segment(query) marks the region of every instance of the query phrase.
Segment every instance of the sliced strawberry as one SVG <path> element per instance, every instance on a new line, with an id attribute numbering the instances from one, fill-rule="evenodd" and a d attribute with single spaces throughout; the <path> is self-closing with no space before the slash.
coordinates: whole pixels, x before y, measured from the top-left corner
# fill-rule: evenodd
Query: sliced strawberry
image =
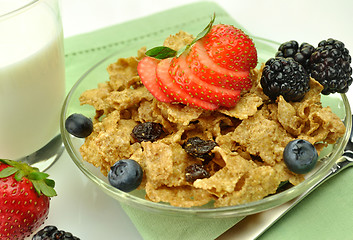
<path id="1" fill-rule="evenodd" d="M 256 67 L 257 63 L 257 52 L 253 42 L 243 31 L 234 27 L 235 26 L 227 25 L 220 24 L 218 25 L 214 25 L 211 30 L 202 40 L 207 53 L 214 62 L 225 68 L 232 70 L 249 70 Z"/>
<path id="2" fill-rule="evenodd" d="M 171 102 L 171 100 L 164 94 L 159 85 L 157 81 L 156 71 L 157 65 L 157 64 L 161 61 L 154 58 L 149 57 L 145 57 L 138 63 L 137 70 L 139 75 L 141 79 L 141 81 L 150 93 L 158 100 L 162 102 Z"/>
<path id="3" fill-rule="evenodd" d="M 180 87 L 182 89 L 190 94 L 190 95 L 200 99 L 220 106 L 231 107 L 235 105 L 239 99 L 240 95 L 240 90 L 232 90 L 220 87 L 210 84 L 205 81 L 202 81 L 199 77 L 195 75 L 186 61 L 186 55 L 183 54 L 179 57 L 172 60 L 169 70 L 169 73 L 171 76 Z"/>
<path id="4" fill-rule="evenodd" d="M 252 82 L 249 76 L 249 71 L 240 71 L 237 69 L 231 70 L 224 68 L 218 64 L 213 61 L 208 55 L 201 42 L 196 42 L 187 57 L 187 61 L 191 68 L 193 73 L 197 76 L 202 80 L 210 84 L 220 87 L 235 90 L 250 89 L 252 85 Z"/>
<path id="5" fill-rule="evenodd" d="M 172 102 L 176 103 L 180 103 L 196 107 L 200 107 L 207 110 L 214 110 L 218 108 L 218 106 L 209 102 L 204 101 L 194 96 L 189 92 L 185 91 L 182 85 L 177 84 L 175 80 L 171 77 L 169 73 L 169 69 L 172 59 L 168 58 L 161 61 L 157 66 L 157 71 L 156 71 L 159 84 L 165 95 L 172 99 Z"/>

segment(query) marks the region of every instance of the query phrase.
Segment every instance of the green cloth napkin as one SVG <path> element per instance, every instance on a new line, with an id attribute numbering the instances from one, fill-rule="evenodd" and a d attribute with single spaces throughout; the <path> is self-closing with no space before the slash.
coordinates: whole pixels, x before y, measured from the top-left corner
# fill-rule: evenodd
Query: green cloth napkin
<path id="1" fill-rule="evenodd" d="M 166 37 L 179 31 L 183 30 L 196 35 L 209 23 L 214 12 L 216 14 L 216 19 L 215 23 L 227 23 L 242 28 L 239 24 L 234 21 L 225 11 L 216 4 L 211 2 L 198 2 L 142 18 L 109 27 L 92 32 L 75 36 L 65 39 L 66 74 L 67 82 L 67 91 L 69 91 L 74 83 L 91 67 L 105 57 L 121 49 L 132 47 L 138 49 L 143 46 L 150 48 L 157 45 L 161 45 Z M 243 218 L 209 219 L 172 217 L 154 213 L 146 212 L 132 208 L 128 206 L 122 206 L 144 239 L 162 240 L 185 239 L 215 239 L 224 232 Z"/>

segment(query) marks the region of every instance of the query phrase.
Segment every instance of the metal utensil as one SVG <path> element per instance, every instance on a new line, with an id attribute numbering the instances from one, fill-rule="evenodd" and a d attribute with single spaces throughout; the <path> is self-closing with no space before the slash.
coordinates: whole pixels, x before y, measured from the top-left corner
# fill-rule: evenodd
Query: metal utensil
<path id="1" fill-rule="evenodd" d="M 301 195 L 292 202 L 290 206 L 277 217 L 275 221 L 274 221 L 259 233 L 257 237 L 259 236 L 275 223 L 275 222 L 283 216 L 297 204 L 301 201 L 313 191 L 322 184 L 329 179 L 345 169 L 349 167 L 353 166 L 353 129 L 352 127 L 350 137 L 346 146 L 344 152 L 341 157 L 337 159 L 335 163 L 325 176 L 324 176 L 314 185 Z"/>
<path id="2" fill-rule="evenodd" d="M 343 154 L 335 163 L 325 176 L 320 179 L 317 183 L 301 195 L 295 199 L 289 202 L 275 208 L 271 210 L 248 216 L 244 220 L 237 224 L 230 230 L 228 230 L 229 234 L 226 233 L 219 238 L 223 240 L 234 239 L 234 235 L 236 239 L 256 239 L 276 222 L 313 191 L 319 186 L 327 180 L 334 176 L 343 170 L 349 167 L 353 166 L 353 134 L 352 129 L 349 140 Z"/>
<path id="3" fill-rule="evenodd" d="M 48 169 L 61 155 L 64 149 L 64 146 L 60 134 L 55 137 L 46 145 L 34 153 L 28 156 L 18 159 L 16 160 L 19 161 L 24 162 L 34 167 L 37 167 L 40 171 L 44 171 Z"/>

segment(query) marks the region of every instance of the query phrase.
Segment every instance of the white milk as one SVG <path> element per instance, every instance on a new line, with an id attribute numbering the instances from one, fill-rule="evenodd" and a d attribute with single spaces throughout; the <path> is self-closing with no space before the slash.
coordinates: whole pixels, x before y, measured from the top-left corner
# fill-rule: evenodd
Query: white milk
<path id="1" fill-rule="evenodd" d="M 49 142 L 58 132 L 61 107 L 65 93 L 65 78 L 62 35 L 62 30 L 58 26 L 59 22 L 51 11 L 47 11 L 49 7 L 42 4 L 24 12 L 15 17 L 0 20 L 0 158 L 15 159 L 31 154 Z M 12 1 L 6 0 L 7 4 Z M 2 6 L 0 1 L 0 10 Z"/>

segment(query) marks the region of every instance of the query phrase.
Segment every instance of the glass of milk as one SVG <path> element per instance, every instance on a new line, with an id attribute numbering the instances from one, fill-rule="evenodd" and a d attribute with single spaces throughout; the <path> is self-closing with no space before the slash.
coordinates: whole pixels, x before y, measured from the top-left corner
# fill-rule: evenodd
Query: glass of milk
<path id="1" fill-rule="evenodd" d="M 65 93 L 65 78 L 64 61 L 63 34 L 58 0 L 0 0 L 0 158 L 4 159 L 21 160 L 30 159 L 31 163 L 40 161 L 35 159 L 37 155 L 49 159 L 51 155 L 57 159 L 63 148 L 52 148 L 51 140 L 59 134 L 59 116 Z M 42 163 L 40 168 L 47 168 L 52 163 Z"/>

